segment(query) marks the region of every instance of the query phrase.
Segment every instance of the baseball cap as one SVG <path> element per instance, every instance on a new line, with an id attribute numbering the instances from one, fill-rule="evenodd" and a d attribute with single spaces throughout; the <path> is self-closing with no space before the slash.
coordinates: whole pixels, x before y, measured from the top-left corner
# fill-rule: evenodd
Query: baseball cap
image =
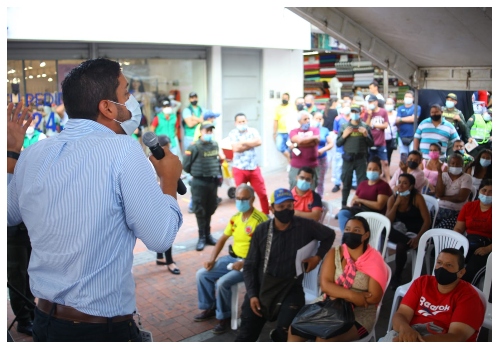
<path id="1" fill-rule="evenodd" d="M 212 118 L 216 118 L 220 116 L 220 113 L 216 113 L 210 110 L 206 110 L 203 115 L 205 121 L 206 120 Z"/>
<path id="2" fill-rule="evenodd" d="M 202 123 L 201 128 L 202 129 L 206 129 L 215 128 L 214 124 L 213 124 L 209 122 L 206 121 Z"/>
<path id="3" fill-rule="evenodd" d="M 360 113 L 361 110 L 359 105 L 353 104 L 351 104 L 350 109 L 351 107 L 351 112 L 355 112 Z"/>
<path id="4" fill-rule="evenodd" d="M 161 107 L 170 107 L 171 105 L 171 103 L 169 99 L 167 98 L 163 99 L 160 103 Z"/>
<path id="5" fill-rule="evenodd" d="M 452 93 L 449 93 L 447 96 L 447 98 L 451 98 L 456 101 L 457 101 L 457 97 L 456 94 Z"/>
<path id="6" fill-rule="evenodd" d="M 378 101 L 378 100 L 377 96 L 376 96 L 372 94 L 370 94 L 368 98 L 368 102 Z"/>
<path id="7" fill-rule="evenodd" d="M 189 94 L 189 98 L 196 97 L 198 97 L 196 92 L 192 92 Z"/>
<path id="8" fill-rule="evenodd" d="M 276 203 L 277 204 L 283 203 L 284 201 L 291 200 L 295 200 L 290 190 L 284 188 L 280 188 L 276 190 L 271 194 L 270 203 L 272 204 Z"/>

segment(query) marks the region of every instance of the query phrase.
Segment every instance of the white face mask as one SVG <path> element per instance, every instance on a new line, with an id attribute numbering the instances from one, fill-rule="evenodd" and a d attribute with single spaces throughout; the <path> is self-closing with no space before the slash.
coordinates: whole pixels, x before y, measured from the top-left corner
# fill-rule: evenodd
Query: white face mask
<path id="1" fill-rule="evenodd" d="M 26 134 L 29 135 L 33 135 L 34 133 L 34 127 L 30 126 L 29 126 L 26 131 Z"/>
<path id="2" fill-rule="evenodd" d="M 404 104 L 407 105 L 413 104 L 413 98 L 410 97 L 408 98 L 405 97 L 404 100 Z"/>
<path id="3" fill-rule="evenodd" d="M 348 115 L 349 115 L 351 111 L 350 107 L 343 107 L 342 109 L 342 113 L 347 116 Z"/>
<path id="4" fill-rule="evenodd" d="M 385 108 L 388 112 L 390 112 L 394 110 L 394 105 L 387 104 L 386 103 Z"/>
<path id="5" fill-rule="evenodd" d="M 121 122 L 115 119 L 112 119 L 116 122 L 120 124 L 120 125 L 127 135 L 131 136 L 139 126 L 142 118 L 142 113 L 140 105 L 132 94 L 131 94 L 125 104 L 121 104 L 113 101 L 108 101 L 118 105 L 125 106 L 129 110 L 131 114 L 131 118 L 125 121 Z"/>
<path id="6" fill-rule="evenodd" d="M 449 167 L 448 171 L 453 175 L 457 175 L 461 174 L 463 170 L 462 171 L 462 167 Z"/>
<path id="7" fill-rule="evenodd" d="M 165 115 L 170 115 L 172 112 L 172 108 L 170 107 L 164 107 L 166 108 L 162 108 L 164 109 L 162 110 Z"/>

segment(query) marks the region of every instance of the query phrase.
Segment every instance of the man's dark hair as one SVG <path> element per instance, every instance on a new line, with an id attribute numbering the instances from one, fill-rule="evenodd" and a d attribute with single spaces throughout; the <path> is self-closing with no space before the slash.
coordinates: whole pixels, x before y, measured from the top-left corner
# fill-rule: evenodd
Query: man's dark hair
<path id="1" fill-rule="evenodd" d="M 458 260 L 459 270 L 463 269 L 465 265 L 465 260 L 462 248 L 460 250 L 453 248 L 445 248 L 439 253 L 447 253 L 456 256 Z"/>
<path id="2" fill-rule="evenodd" d="M 290 100 L 290 94 L 286 92 L 282 94 L 282 98 L 284 95 L 287 95 Z"/>
<path id="3" fill-rule="evenodd" d="M 405 92 L 405 96 L 407 94 L 411 94 L 413 98 L 415 96 L 414 92 L 412 90 L 408 90 Z"/>
<path id="4" fill-rule="evenodd" d="M 310 167 L 306 166 L 302 166 L 304 167 L 301 167 L 297 173 L 297 175 L 301 173 L 302 171 L 304 172 L 312 175 L 313 179 L 315 178 L 315 174 L 314 170 Z"/>
<path id="5" fill-rule="evenodd" d="M 375 80 L 374 80 L 368 85 L 372 85 L 378 88 L 379 86 L 378 82 Z"/>
<path id="6" fill-rule="evenodd" d="M 419 159 L 422 159 L 422 155 L 420 151 L 415 150 L 411 150 L 413 151 L 409 152 L 408 156 L 412 155 L 412 154 L 417 156 L 421 158 Z"/>
<path id="7" fill-rule="evenodd" d="M 246 115 L 244 113 L 240 112 L 241 113 L 238 113 L 235 115 L 234 120 L 236 121 L 238 117 L 242 116 L 246 118 L 244 119 L 247 119 Z"/>
<path id="8" fill-rule="evenodd" d="M 105 100 L 117 101 L 116 89 L 119 87 L 119 76 L 122 71 L 118 62 L 102 58 L 98 58 L 85 61 L 75 68 L 70 71 L 61 84 L 64 106 L 69 118 L 89 119 L 95 121 L 99 113 L 98 105 L 100 101 Z"/>

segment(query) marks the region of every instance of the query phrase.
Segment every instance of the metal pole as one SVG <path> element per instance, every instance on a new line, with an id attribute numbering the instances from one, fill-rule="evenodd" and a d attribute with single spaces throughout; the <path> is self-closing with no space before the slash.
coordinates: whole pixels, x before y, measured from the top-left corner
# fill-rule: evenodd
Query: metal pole
<path id="1" fill-rule="evenodd" d="M 388 97 L 388 72 L 387 70 L 383 70 L 383 95 L 386 100 Z"/>
<path id="2" fill-rule="evenodd" d="M 414 132 L 416 131 L 419 123 L 418 118 L 418 85 L 415 89 L 414 94 L 415 94 L 414 103 Z"/>

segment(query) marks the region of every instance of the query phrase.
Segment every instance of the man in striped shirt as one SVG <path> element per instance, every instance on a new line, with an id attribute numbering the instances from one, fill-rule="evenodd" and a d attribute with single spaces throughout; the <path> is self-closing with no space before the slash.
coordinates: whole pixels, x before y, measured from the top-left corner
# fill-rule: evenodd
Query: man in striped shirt
<path id="1" fill-rule="evenodd" d="M 14 173 L 8 185 L 7 209 L 7 223 L 9 227 L 24 221 L 32 244 L 32 252 L 28 269 L 31 291 L 38 300 L 33 327 L 34 341 L 141 341 L 140 332 L 132 317 L 136 307 L 135 285 L 132 273 L 133 251 L 138 237 L 150 251 L 163 252 L 170 248 L 182 223 L 182 216 L 176 198 L 177 183 L 182 169 L 179 158 L 164 147 L 165 157 L 160 160 L 149 157 L 161 181 L 159 186 L 154 172 L 140 145 L 130 136 L 139 125 L 142 114 L 138 103 L 128 89 L 128 83 L 117 62 L 104 59 L 94 59 L 82 63 L 68 74 L 62 84 L 63 100 L 69 119 L 64 130 L 59 134 L 30 146 L 19 155 L 20 149 L 8 149 L 8 155 L 19 159 L 14 169 L 8 168 L 8 172 Z M 13 113 L 8 124 L 19 114 Z"/>
<path id="2" fill-rule="evenodd" d="M 451 143 L 452 144 L 455 140 L 459 140 L 459 137 L 454 126 L 450 123 L 442 118 L 441 106 L 437 104 L 431 105 L 430 113 L 430 117 L 423 120 L 419 125 L 414 135 L 413 149 L 421 151 L 424 159 L 429 159 L 429 148 L 431 143 L 436 143 L 441 145 L 441 156 L 446 155 L 447 146 Z"/>

